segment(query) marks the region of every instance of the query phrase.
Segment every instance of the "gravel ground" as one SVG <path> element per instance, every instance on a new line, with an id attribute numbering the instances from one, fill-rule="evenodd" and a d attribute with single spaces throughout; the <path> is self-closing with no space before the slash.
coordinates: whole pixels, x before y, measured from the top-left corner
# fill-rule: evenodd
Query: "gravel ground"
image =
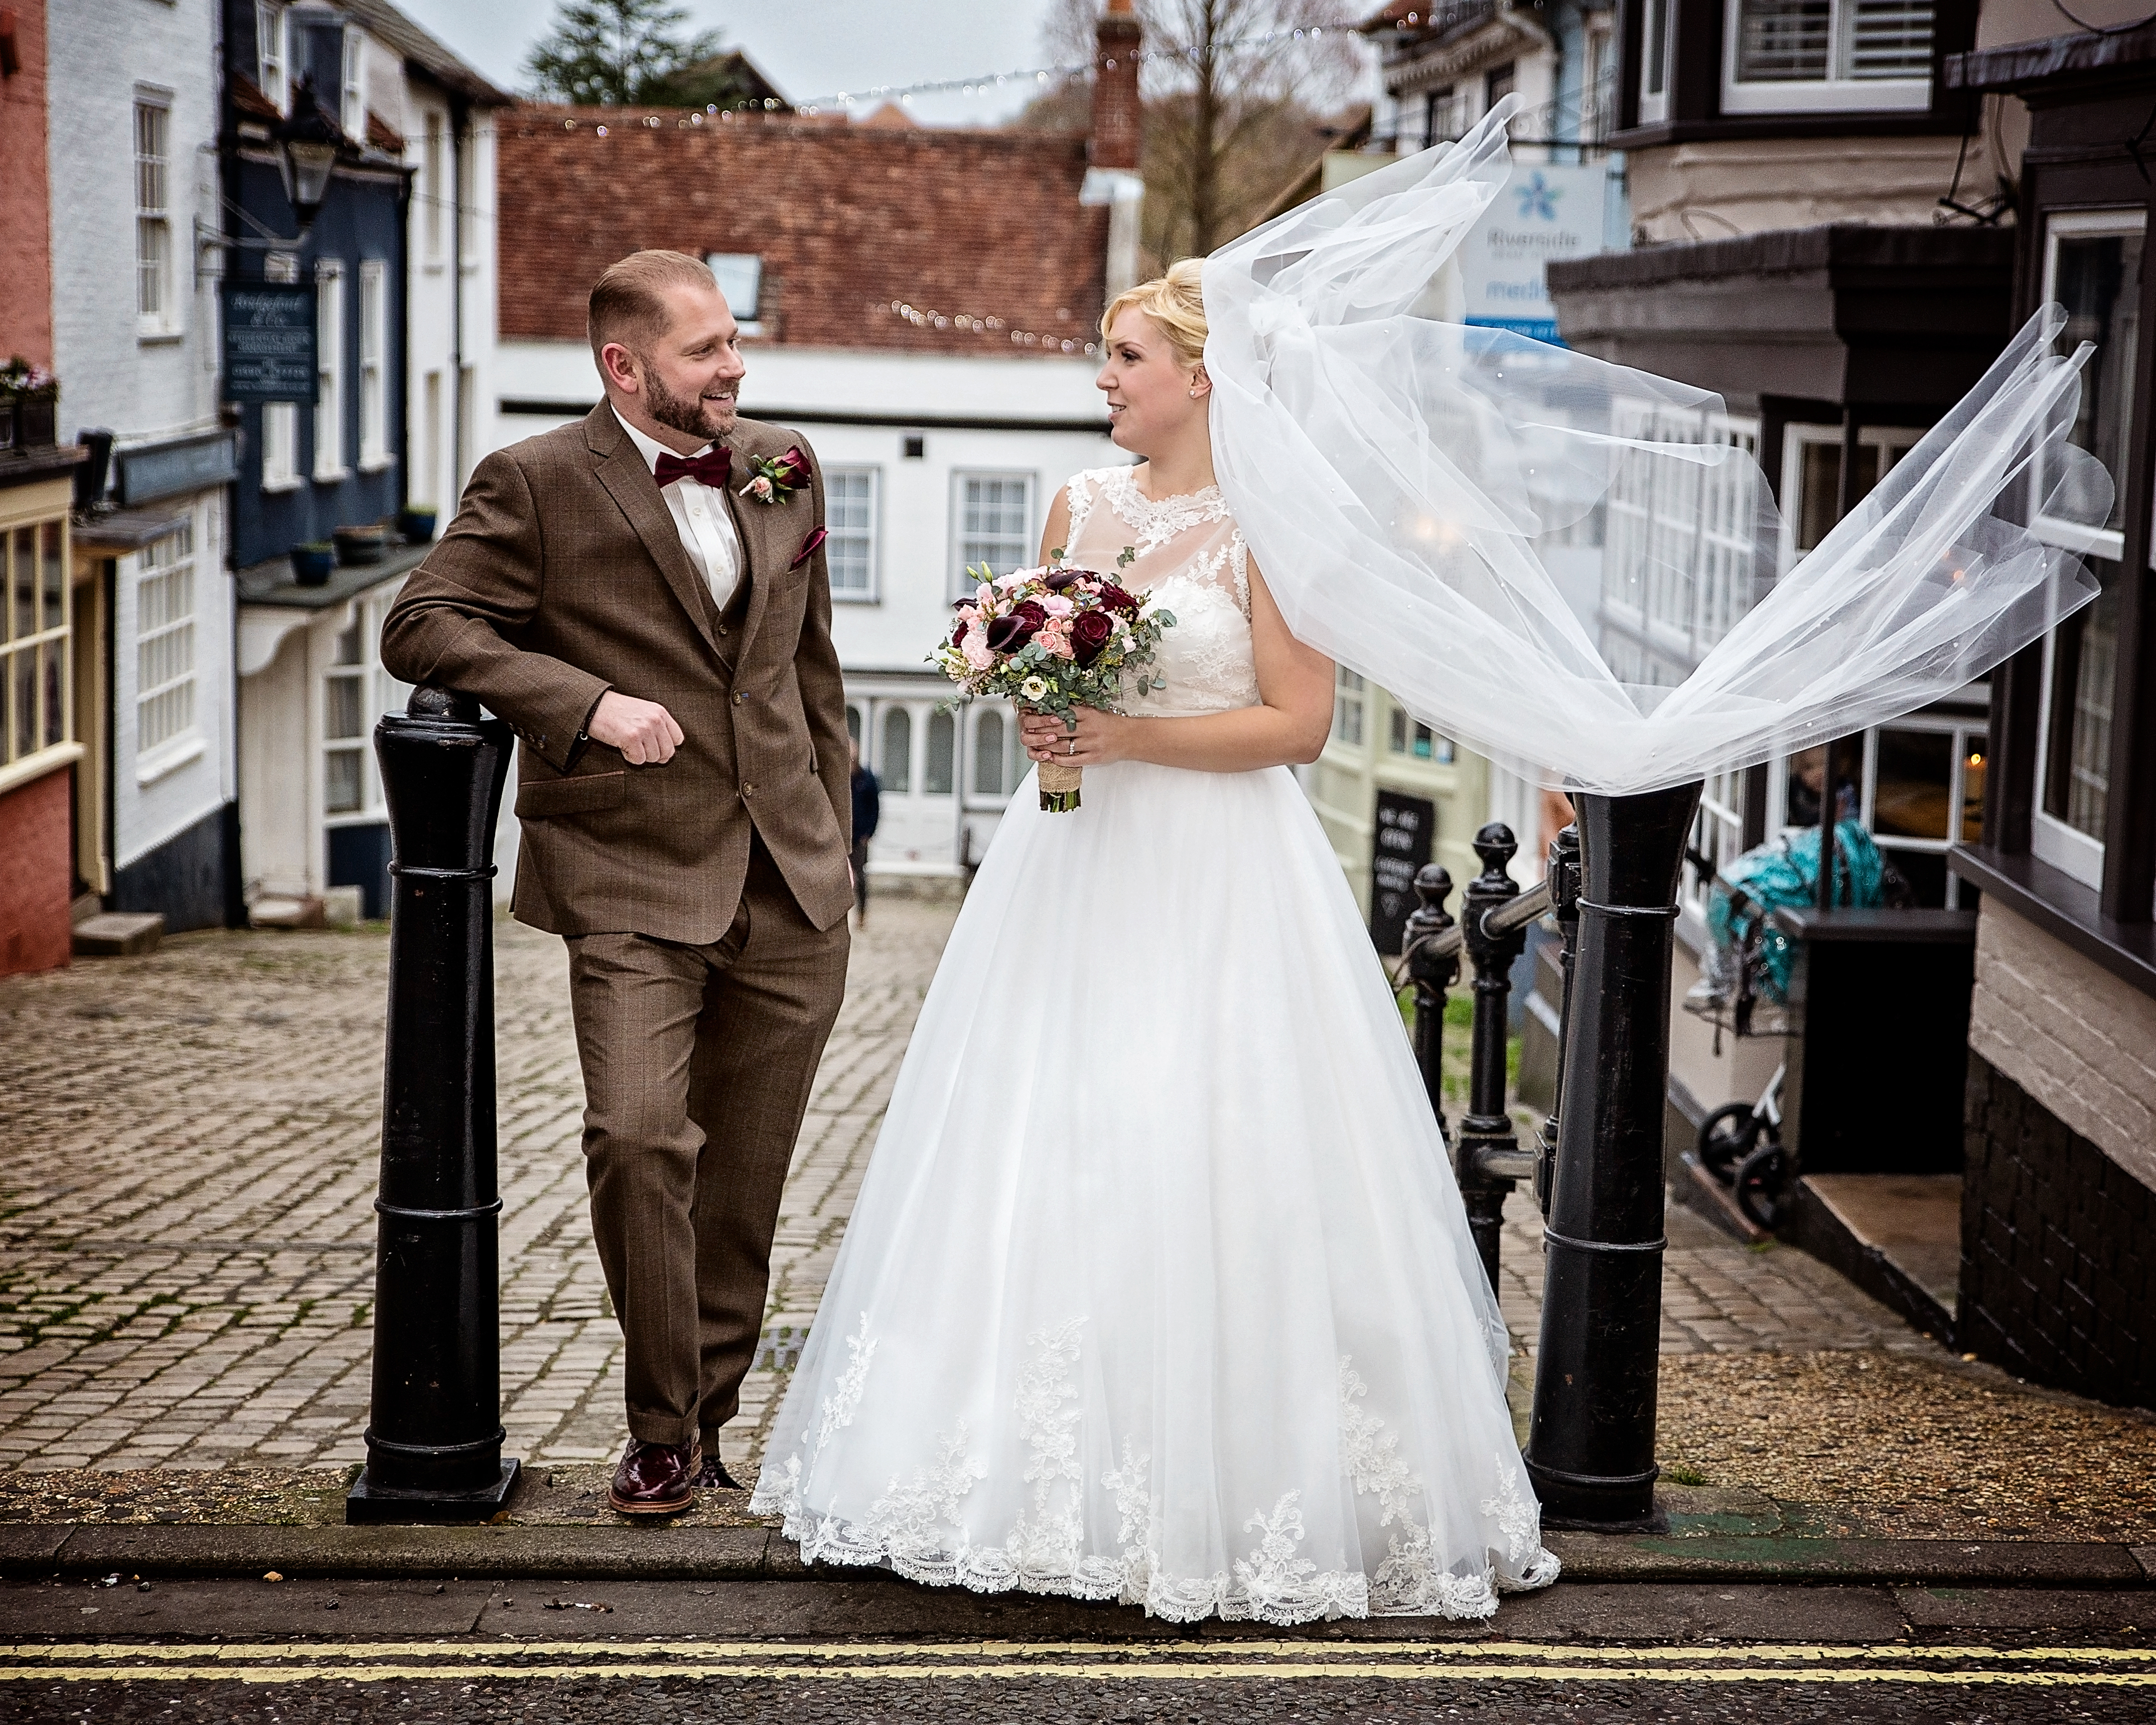
<path id="1" fill-rule="evenodd" d="M 1671 1484 L 1750 1490 L 1774 1502 L 1784 1531 L 1839 1537 L 2027 1538 L 2156 1544 L 2156 1419 L 2019 1384 L 1991 1368 L 1919 1353 L 1704 1353 L 1664 1358 L 1660 1379 L 1660 1458 Z M 341 1522 L 347 1470 L 0 1471 L 0 1522 L 63 1521 L 318 1525 Z M 613 1524 L 604 1502 L 605 1463 L 531 1467 L 512 1505 L 511 1520 L 526 1525 Z M 707 1492 L 684 1526 L 752 1526 L 745 1492 Z"/>
<path id="2" fill-rule="evenodd" d="M 1786 1503 L 1830 1507 L 1834 1524 L 1810 1531 L 1870 1537 L 2014 1538 L 2156 1543 L 2156 1419 L 2022 1384 L 1994 1368 L 1910 1353 L 1837 1353 L 1792 1354 L 1749 1353 L 1665 1358 L 1660 1375 L 1658 1445 L 1662 1466 L 1707 1486 L 1748 1487 Z"/>

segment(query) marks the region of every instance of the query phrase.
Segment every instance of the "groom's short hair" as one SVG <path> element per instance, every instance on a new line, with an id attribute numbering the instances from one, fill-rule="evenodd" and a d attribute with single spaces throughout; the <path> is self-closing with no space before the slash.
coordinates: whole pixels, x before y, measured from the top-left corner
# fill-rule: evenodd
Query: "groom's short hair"
<path id="1" fill-rule="evenodd" d="M 647 352 L 665 331 L 669 315 L 665 296 L 667 289 L 679 285 L 715 289 L 716 282 L 711 269 L 702 260 L 676 250 L 650 249 L 637 251 L 610 265 L 594 284 L 588 304 L 588 336 L 595 359 L 608 342 L 619 342 L 641 354 Z"/>

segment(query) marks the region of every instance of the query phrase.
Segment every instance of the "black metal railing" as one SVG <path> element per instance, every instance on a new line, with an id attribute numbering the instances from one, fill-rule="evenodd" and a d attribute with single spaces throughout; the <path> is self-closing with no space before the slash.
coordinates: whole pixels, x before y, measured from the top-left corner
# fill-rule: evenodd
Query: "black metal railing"
<path id="1" fill-rule="evenodd" d="M 1421 906 L 1408 922 L 1401 973 L 1415 987 L 1414 1052 L 1442 1127 L 1443 1011 L 1463 952 L 1475 968 L 1469 1109 L 1450 1137 L 1455 1175 L 1486 1273 L 1496 1289 L 1503 1204 L 1520 1178 L 1531 1178 L 1543 1219 L 1544 1287 L 1527 1464 L 1550 1525 L 1614 1529 L 1654 1525 L 1654 1443 L 1663 1224 L 1662 1134 L 1667 1075 L 1671 947 L 1678 877 L 1702 788 L 1697 783 L 1633 797 L 1578 797 L 1580 820 L 1551 845 L 1545 880 L 1523 892 L 1506 872 L 1517 844 L 1502 824 L 1484 827 L 1473 843 L 1484 871 L 1466 890 L 1457 922 L 1443 908 L 1452 884 L 1443 869 L 1427 866 L 1414 882 Z M 1558 1088 L 1532 1152 L 1521 1147 L 1505 1103 L 1506 1045 L 1512 966 L 1522 952 L 1529 923 L 1551 916 L 1562 937 Z"/>

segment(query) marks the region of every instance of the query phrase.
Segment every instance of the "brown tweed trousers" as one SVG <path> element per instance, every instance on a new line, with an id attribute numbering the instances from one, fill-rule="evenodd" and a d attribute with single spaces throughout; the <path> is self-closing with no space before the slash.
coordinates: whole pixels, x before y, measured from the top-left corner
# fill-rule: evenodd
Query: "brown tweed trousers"
<path id="1" fill-rule="evenodd" d="M 444 539 L 409 578 L 383 624 L 382 661 L 394 676 L 472 693 L 518 733 L 520 850 L 513 907 L 519 920 L 563 936 L 570 948 L 572 1003 L 587 1094 L 583 1140 L 595 1240 L 625 1343 L 628 1425 L 641 1441 L 713 1445 L 757 1349 L 780 1195 L 817 1064 L 842 999 L 848 944 L 850 768 L 824 555 L 822 473 L 783 503 L 760 506 L 738 497 L 744 456 L 774 457 L 804 438 L 746 419 L 723 441 L 737 465 L 727 500 L 742 552 L 741 578 L 723 614 L 684 548 L 656 480 L 604 403 L 583 421 L 492 454 L 479 465 Z M 665 705 L 685 735 L 670 762 L 634 767 L 585 728 L 601 696 L 610 690 Z"/>

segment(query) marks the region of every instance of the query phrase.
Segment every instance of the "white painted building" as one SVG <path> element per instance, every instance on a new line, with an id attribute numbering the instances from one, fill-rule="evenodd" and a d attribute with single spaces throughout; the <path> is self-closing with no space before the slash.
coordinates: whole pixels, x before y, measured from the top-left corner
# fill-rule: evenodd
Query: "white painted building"
<path id="1" fill-rule="evenodd" d="M 850 726 L 881 786 L 881 820 L 870 848 L 872 875 L 961 875 L 978 860 L 1024 766 L 1013 715 L 998 703 L 955 709 L 951 685 L 928 663 L 972 563 L 1004 572 L 1036 560 L 1050 501 L 1071 472 L 1122 462 L 1094 382 L 1101 309 L 1132 266 L 1114 237 L 1134 207 L 1115 198 L 1137 163 L 1137 26 L 1124 7 L 1102 18 L 1089 133 L 916 129 L 888 110 L 870 123 L 787 112 L 534 106 L 499 116 L 497 147 L 504 229 L 555 239 L 503 252 L 496 436 L 504 443 L 572 421 L 601 399 L 584 326 L 589 287 L 607 265 L 639 249 L 674 249 L 710 261 L 747 336 L 743 413 L 797 428 L 813 443 L 825 480 L 835 643 L 845 672 Z"/>
<path id="2" fill-rule="evenodd" d="M 403 709 L 407 691 L 379 668 L 380 623 L 440 519 L 451 513 L 472 465 L 492 440 L 488 416 L 497 304 L 492 114 L 511 100 L 383 0 L 304 1 L 289 7 L 264 0 L 254 8 L 251 45 L 234 44 L 236 82 L 246 80 L 241 121 L 265 128 L 289 105 L 305 63 L 350 144 L 309 249 L 281 263 L 281 279 L 315 280 L 321 386 L 319 404 L 260 408 L 261 446 L 240 477 L 252 536 L 238 582 L 244 877 L 248 902 L 318 897 L 332 887 L 358 887 L 366 915 L 386 915 L 389 845 L 386 808 L 371 739 L 382 714 Z M 286 548 L 341 526 L 388 520 L 399 528 L 380 562 L 336 569 L 325 585 L 295 582 Z M 334 54 L 320 45 L 329 29 L 338 31 Z"/>
<path id="3" fill-rule="evenodd" d="M 988 562 L 999 573 L 1035 561 L 1049 503 L 1070 473 L 1130 459 L 1108 441 L 1092 357 L 1051 360 L 752 347 L 742 395 L 743 413 L 795 427 L 810 439 L 825 478 L 835 641 L 846 675 L 849 725 L 882 787 L 881 823 L 871 849 L 875 875 L 955 874 L 978 860 L 1010 793 L 1026 769 L 1014 722 L 1003 703 L 983 701 L 954 711 L 948 681 L 924 660 L 947 629 L 965 565 Z M 512 341 L 501 348 L 501 373 L 529 393 L 506 398 L 499 422 L 505 443 L 569 422 L 598 398 L 598 373 L 583 342 Z"/>
<path id="4" fill-rule="evenodd" d="M 237 842 L 233 598 L 225 572 L 229 532 L 225 486 L 234 472 L 234 435 L 219 419 L 218 294 L 223 254 L 202 238 L 219 229 L 216 0 L 70 0 L 47 8 L 55 369 L 62 382 L 62 441 L 100 429 L 115 437 L 106 487 L 72 538 L 76 624 L 75 732 L 85 752 L 76 776 L 77 884 L 119 910 L 161 912 L 173 929 L 223 923 L 236 898 Z"/>

